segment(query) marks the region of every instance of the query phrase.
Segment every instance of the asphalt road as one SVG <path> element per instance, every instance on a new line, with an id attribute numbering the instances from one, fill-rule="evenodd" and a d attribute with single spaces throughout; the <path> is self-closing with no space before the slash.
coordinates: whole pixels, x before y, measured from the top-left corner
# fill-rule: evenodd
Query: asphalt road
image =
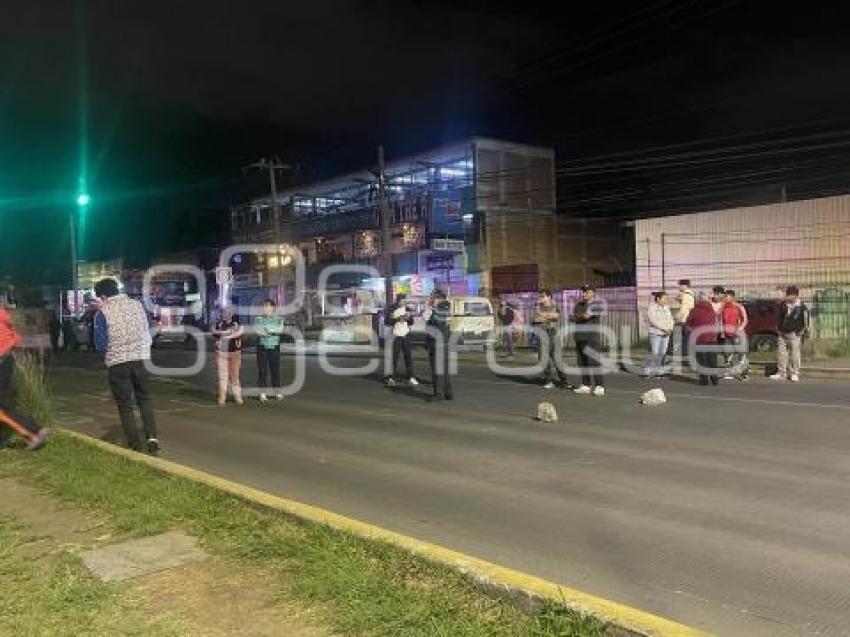
<path id="1" fill-rule="evenodd" d="M 688 382 L 667 382 L 669 404 L 654 408 L 637 405 L 644 381 L 624 374 L 612 376 L 606 397 L 575 396 L 517 379 L 497 377 L 480 362 L 462 362 L 454 402 L 426 403 L 429 386 L 388 390 L 377 376 L 329 377 L 308 356 L 304 390 L 278 404 L 217 407 L 213 402 L 213 369 L 179 382 L 157 382 L 156 395 L 164 457 L 237 481 L 455 549 L 722 635 L 850 635 L 850 394 L 847 384 L 831 381 L 722 383 L 717 389 Z M 120 432 L 98 361 L 80 354 L 58 359 L 54 372 L 64 422 L 105 439 L 120 440 Z M 545 424 L 533 420 L 540 400 L 552 400 L 561 414 L 559 423 Z M 188 353 L 161 349 L 154 358 L 162 364 L 187 364 Z M 255 378 L 254 357 L 246 353 L 242 379 Z M 334 359 L 341 366 L 363 365 L 364 359 Z M 284 357 L 286 376 L 292 378 L 293 359 Z M 426 365 L 420 359 L 417 370 L 427 379 Z"/>

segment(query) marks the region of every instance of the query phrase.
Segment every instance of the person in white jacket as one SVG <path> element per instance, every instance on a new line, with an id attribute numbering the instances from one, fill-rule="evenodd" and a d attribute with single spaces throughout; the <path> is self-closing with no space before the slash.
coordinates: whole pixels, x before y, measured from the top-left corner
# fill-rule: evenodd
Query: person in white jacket
<path id="1" fill-rule="evenodd" d="M 646 360 L 644 371 L 645 375 L 659 379 L 663 376 L 665 359 L 674 325 L 674 321 L 668 303 L 668 299 L 665 291 L 653 292 L 653 298 L 647 311 L 647 317 L 650 346 L 649 354 Z"/>

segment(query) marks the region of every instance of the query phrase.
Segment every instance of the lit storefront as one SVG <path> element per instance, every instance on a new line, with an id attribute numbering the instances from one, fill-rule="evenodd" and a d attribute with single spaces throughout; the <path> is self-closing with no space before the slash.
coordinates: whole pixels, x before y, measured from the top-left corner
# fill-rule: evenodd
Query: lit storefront
<path id="1" fill-rule="evenodd" d="M 436 286 L 458 294 L 477 294 L 489 284 L 491 267 L 486 258 L 487 223 L 491 217 L 518 214 L 553 215 L 555 206 L 553 150 L 489 139 L 476 138 L 387 164 L 385 174 L 390 226 L 389 244 L 384 246 L 379 207 L 379 184 L 373 171 L 365 170 L 278 194 L 281 228 L 275 229 L 271 199 L 255 200 L 231 210 L 231 229 L 235 244 L 273 243 L 276 239 L 298 248 L 305 259 L 308 288 L 315 285 L 324 266 L 335 264 L 363 264 L 380 268 L 382 254 L 392 254 L 392 271 L 398 290 L 414 294 L 427 293 Z M 234 269 L 241 274 L 255 274 L 270 282 L 275 271 L 287 269 L 273 258 L 249 255 Z M 333 277 L 330 285 L 346 287 L 363 285 L 363 274 Z M 281 274 L 281 287 L 292 278 L 291 267 L 288 275 Z M 452 250 L 447 250 L 439 240 L 452 240 Z"/>

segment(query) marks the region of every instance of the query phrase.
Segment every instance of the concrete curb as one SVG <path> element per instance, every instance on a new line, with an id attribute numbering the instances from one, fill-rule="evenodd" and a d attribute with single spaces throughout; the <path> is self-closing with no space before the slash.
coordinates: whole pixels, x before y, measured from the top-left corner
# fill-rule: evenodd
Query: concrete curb
<path id="1" fill-rule="evenodd" d="M 170 461 L 137 453 L 71 430 L 59 429 L 63 434 L 105 451 L 148 466 L 157 470 L 217 489 L 258 505 L 288 514 L 305 521 L 321 524 L 365 539 L 385 541 L 431 561 L 445 565 L 462 573 L 489 591 L 533 604 L 551 600 L 610 622 L 613 626 L 612 634 L 660 637 L 704 637 L 707 633 L 646 612 L 467 555 L 441 546 L 429 543 L 319 508 L 274 495 Z"/>

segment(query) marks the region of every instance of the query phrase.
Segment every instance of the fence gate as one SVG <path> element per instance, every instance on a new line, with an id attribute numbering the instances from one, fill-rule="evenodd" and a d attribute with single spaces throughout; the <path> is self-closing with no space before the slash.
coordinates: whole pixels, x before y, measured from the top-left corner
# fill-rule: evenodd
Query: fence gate
<path id="1" fill-rule="evenodd" d="M 845 339 L 850 338 L 850 294 L 836 288 L 830 288 L 816 292 L 814 302 L 812 328 L 814 338 L 821 339 Z"/>

